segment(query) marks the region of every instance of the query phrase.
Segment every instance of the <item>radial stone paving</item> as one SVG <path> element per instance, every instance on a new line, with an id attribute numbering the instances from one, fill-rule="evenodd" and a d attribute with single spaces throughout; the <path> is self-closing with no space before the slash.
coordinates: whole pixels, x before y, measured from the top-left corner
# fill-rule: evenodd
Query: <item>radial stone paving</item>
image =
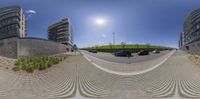
<path id="1" fill-rule="evenodd" d="M 157 98 L 155 99 L 164 98 L 170 99 L 185 98 L 199 98 L 200 88 L 200 67 L 195 65 L 187 59 L 186 55 L 183 55 L 181 51 L 177 51 L 174 55 L 171 56 L 168 60 L 158 67 L 151 71 L 138 75 L 128 75 L 130 76 L 112 74 L 99 69 L 94 66 L 81 55 L 71 56 L 61 63 L 46 70 L 42 71 L 36 71 L 31 74 L 23 72 L 13 72 L 12 70 L 1 67 L 0 72 L 0 99 L 60 99 L 71 98 L 75 99 L 86 98 L 92 98 L 115 99 L 146 99 Z"/>

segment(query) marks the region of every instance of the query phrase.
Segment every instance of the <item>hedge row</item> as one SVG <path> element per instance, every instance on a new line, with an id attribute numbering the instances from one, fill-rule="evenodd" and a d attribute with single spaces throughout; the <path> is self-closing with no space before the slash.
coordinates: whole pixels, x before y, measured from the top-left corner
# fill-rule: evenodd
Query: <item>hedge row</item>
<path id="1" fill-rule="evenodd" d="M 156 49 L 161 50 L 167 50 L 167 48 L 127 48 L 121 49 L 123 48 L 115 49 L 104 49 L 100 48 L 102 49 L 94 48 L 84 48 L 81 50 L 97 50 L 99 52 L 107 52 L 111 53 L 114 52 L 121 50 L 127 50 L 133 52 L 131 53 L 136 53 L 142 50 L 152 51 Z"/>

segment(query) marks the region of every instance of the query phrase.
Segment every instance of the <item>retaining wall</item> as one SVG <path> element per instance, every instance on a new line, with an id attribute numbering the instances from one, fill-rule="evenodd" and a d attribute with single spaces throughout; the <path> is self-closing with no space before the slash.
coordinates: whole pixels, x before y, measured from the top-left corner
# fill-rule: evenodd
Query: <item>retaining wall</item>
<path id="1" fill-rule="evenodd" d="M 191 43 L 182 47 L 181 49 L 183 49 L 185 51 L 190 52 L 188 53 L 193 54 L 200 55 L 200 41 L 196 41 L 196 42 Z"/>
<path id="2" fill-rule="evenodd" d="M 12 58 L 16 58 L 24 56 L 35 56 L 50 55 L 57 54 L 61 53 L 66 52 L 66 48 L 70 47 L 56 42 L 55 42 L 44 39 L 36 38 L 19 38 L 15 37 L 13 38 L 9 38 L 1 40 L 0 41 L 0 55 L 3 56 Z"/>
<path id="3" fill-rule="evenodd" d="M 33 38 L 20 38 L 18 41 L 18 55 L 19 57 L 24 56 L 35 56 L 50 55 L 61 53 L 66 51 L 66 46 L 62 44 L 55 42 L 43 39 Z"/>
<path id="4" fill-rule="evenodd" d="M 0 42 L 0 56 L 8 57 L 13 58 L 17 58 L 17 54 L 18 44 L 18 38 L 7 38 L 5 39 L 1 39 Z"/>

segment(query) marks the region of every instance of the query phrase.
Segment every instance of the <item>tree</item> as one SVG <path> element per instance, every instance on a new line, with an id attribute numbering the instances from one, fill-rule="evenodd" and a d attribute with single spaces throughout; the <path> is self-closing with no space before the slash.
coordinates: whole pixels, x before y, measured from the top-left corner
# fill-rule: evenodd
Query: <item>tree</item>
<path id="1" fill-rule="evenodd" d="M 110 51 L 114 52 L 112 43 L 109 43 L 109 45 Z"/>
<path id="2" fill-rule="evenodd" d="M 112 43 L 109 43 L 109 46 L 112 51 L 113 46 Z"/>
<path id="3" fill-rule="evenodd" d="M 149 48 L 150 48 L 150 44 L 146 44 L 146 47 Z"/>
<path id="4" fill-rule="evenodd" d="M 125 48 L 126 44 L 125 42 L 121 42 L 121 45 L 123 49 Z"/>
<path id="5" fill-rule="evenodd" d="M 98 50 L 98 45 L 95 45 L 95 49 Z"/>
<path id="6" fill-rule="evenodd" d="M 138 49 L 139 48 L 139 44 L 136 44 L 136 48 Z"/>
<path id="7" fill-rule="evenodd" d="M 95 46 L 93 44 L 92 49 L 95 49 Z"/>

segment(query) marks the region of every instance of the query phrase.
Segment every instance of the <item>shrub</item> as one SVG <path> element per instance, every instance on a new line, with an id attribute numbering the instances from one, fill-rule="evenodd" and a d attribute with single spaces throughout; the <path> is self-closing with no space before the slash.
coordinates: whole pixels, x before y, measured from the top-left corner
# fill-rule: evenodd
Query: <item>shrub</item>
<path id="1" fill-rule="evenodd" d="M 66 56 L 39 56 L 35 57 L 22 57 L 18 59 L 15 63 L 15 67 L 12 69 L 15 71 L 23 70 L 29 73 L 30 73 L 34 72 L 35 68 L 37 70 L 43 70 L 52 66 L 53 65 L 58 64 L 58 63 L 66 58 Z"/>
<path id="2" fill-rule="evenodd" d="M 196 55 L 189 55 L 188 58 L 194 63 L 198 65 L 200 65 L 200 56 Z"/>
<path id="3" fill-rule="evenodd" d="M 19 71 L 21 69 L 17 67 L 15 67 L 11 70 L 15 71 Z"/>

